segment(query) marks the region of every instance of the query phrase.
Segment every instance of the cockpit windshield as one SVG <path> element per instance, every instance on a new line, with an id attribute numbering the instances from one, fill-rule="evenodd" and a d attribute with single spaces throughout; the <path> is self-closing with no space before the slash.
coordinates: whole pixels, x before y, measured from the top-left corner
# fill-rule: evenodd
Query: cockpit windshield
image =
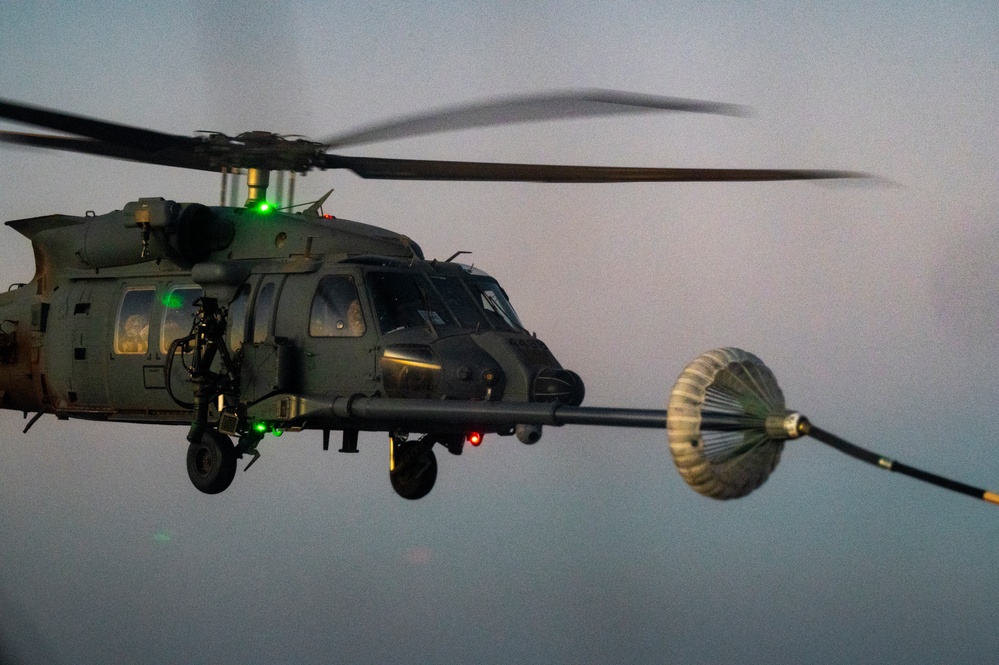
<path id="1" fill-rule="evenodd" d="M 484 314 L 467 288 L 463 280 L 458 278 L 456 274 L 446 275 L 430 275 L 431 283 L 444 299 L 448 307 L 463 328 L 475 330 L 488 330 L 490 326 Z"/>
<path id="2" fill-rule="evenodd" d="M 453 334 L 459 330 L 485 331 L 490 330 L 521 332 L 525 330 L 505 293 L 494 278 L 478 269 L 460 264 L 445 263 L 424 271 L 412 270 L 410 266 L 388 266 L 366 271 L 365 281 L 369 290 L 380 333 L 386 334 L 402 330 L 424 329 L 436 336 Z"/>
<path id="3" fill-rule="evenodd" d="M 490 322 L 496 327 L 501 329 L 506 328 L 518 331 L 525 330 L 505 293 L 495 280 L 489 277 L 470 275 L 468 279 L 469 284 L 474 293 L 479 297 L 481 306 L 485 312 Z"/>
<path id="4" fill-rule="evenodd" d="M 461 272 L 439 273 L 430 275 L 430 280 L 434 287 L 443 297 L 447 305 L 463 327 L 479 330 L 492 329 L 507 331 L 523 331 L 524 329 L 516 313 L 503 290 L 493 277 L 472 267 L 461 266 Z"/>
<path id="5" fill-rule="evenodd" d="M 423 276 L 409 273 L 391 272 L 373 272 L 368 275 L 368 282 L 381 333 L 385 334 L 405 329 L 418 328 L 428 329 L 437 335 L 439 327 L 456 325 L 455 321 L 437 294 Z"/>

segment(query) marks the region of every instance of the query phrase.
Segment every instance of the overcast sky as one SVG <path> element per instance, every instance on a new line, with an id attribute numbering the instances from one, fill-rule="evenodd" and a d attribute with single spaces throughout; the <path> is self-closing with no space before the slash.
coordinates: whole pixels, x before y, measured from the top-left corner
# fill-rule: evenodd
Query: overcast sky
<path id="1" fill-rule="evenodd" d="M 343 152 L 370 156 L 642 166 L 840 168 L 877 173 L 895 186 L 812 185 L 808 183 L 572 185 L 367 182 L 348 173 L 314 173 L 299 182 L 300 201 L 335 188 L 326 210 L 410 235 L 434 258 L 463 250 L 502 283 L 527 326 L 587 382 L 587 405 L 660 408 L 684 364 L 713 346 L 738 346 L 758 354 L 774 371 L 790 404 L 830 431 L 901 461 L 999 491 L 995 410 L 999 386 L 999 11 L 993 3 L 614 2 L 260 2 L 247 3 L 6 2 L 0 9 L 0 97 L 171 132 L 269 130 L 318 138 L 388 117 L 499 95 L 587 86 L 750 105 L 750 119 L 666 114 L 540 123 L 381 143 Z M 197 493 L 186 476 L 184 429 L 40 420 L 25 436 L 20 412 L 0 412 L 0 631 L 27 663 L 262 663 L 761 662 L 986 662 L 999 652 L 998 508 L 863 465 L 809 440 L 790 444 L 774 477 L 749 498 L 721 503 L 694 494 L 676 474 L 662 432 L 551 427 L 533 448 L 495 435 L 459 458 L 441 453 L 438 486 L 424 501 L 406 502 L 389 488 L 385 437 L 362 434 L 358 456 L 323 453 L 315 432 L 265 440 L 260 461 L 218 497 Z M 3 148 L 0 152 L 0 219 L 114 210 L 141 196 L 216 203 L 218 177 L 121 162 Z M 29 242 L 5 227 L 0 230 L 0 282 L 25 282 L 34 274 Z"/>

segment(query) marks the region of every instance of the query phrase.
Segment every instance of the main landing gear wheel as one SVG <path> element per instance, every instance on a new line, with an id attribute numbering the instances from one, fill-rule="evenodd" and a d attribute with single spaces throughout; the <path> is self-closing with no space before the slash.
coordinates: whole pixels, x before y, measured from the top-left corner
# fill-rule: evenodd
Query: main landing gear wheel
<path id="1" fill-rule="evenodd" d="M 404 499 L 415 500 L 423 498 L 433 489 L 437 476 L 438 469 L 436 457 L 431 448 L 434 442 L 431 438 L 428 442 L 427 437 L 415 442 L 400 441 L 390 436 L 391 455 L 390 468 L 390 481 L 395 492 Z"/>
<path id="2" fill-rule="evenodd" d="M 214 430 L 206 430 L 199 442 L 189 444 L 187 456 L 187 466 L 189 477 L 196 488 L 207 494 L 217 494 L 228 488 L 234 478 L 237 460 L 234 445 L 229 437 Z"/>

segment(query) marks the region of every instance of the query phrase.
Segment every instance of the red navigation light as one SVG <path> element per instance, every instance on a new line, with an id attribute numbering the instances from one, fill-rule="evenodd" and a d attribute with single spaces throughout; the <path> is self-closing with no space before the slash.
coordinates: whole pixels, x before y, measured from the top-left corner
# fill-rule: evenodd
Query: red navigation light
<path id="1" fill-rule="evenodd" d="M 483 435 L 478 432 L 470 432 L 466 438 L 469 443 L 474 446 L 480 445 L 483 439 Z"/>

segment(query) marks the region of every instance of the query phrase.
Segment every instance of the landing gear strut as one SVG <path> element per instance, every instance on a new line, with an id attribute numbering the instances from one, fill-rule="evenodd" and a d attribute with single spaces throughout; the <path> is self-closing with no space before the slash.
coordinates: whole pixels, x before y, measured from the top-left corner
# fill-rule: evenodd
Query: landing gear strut
<path id="1" fill-rule="evenodd" d="M 194 396 L 192 424 L 187 439 L 194 443 L 206 429 L 209 404 L 218 396 L 238 393 L 239 371 L 229 352 L 224 337 L 227 326 L 227 313 L 214 298 L 202 297 L 199 302 L 200 306 L 195 318 L 194 331 L 191 336 L 195 343 L 193 359 L 190 375 Z M 212 372 L 211 367 L 217 353 L 221 358 L 223 367 L 221 372 Z"/>
<path id="2" fill-rule="evenodd" d="M 235 411 L 222 411 L 219 429 L 208 423 L 209 405 L 221 395 L 227 410 L 230 404 L 238 404 L 239 368 L 226 346 L 227 311 L 214 298 L 202 297 L 198 302 L 199 308 L 195 316 L 192 332 L 186 337 L 174 340 L 169 347 L 166 362 L 167 391 L 177 404 L 192 411 L 192 422 L 187 437 L 189 444 L 187 463 L 189 476 L 196 488 L 208 494 L 219 494 L 230 485 L 234 477 L 237 458 L 248 452 L 257 458 L 256 447 L 259 438 L 241 437 L 239 450 L 235 447 L 229 437 L 217 429 L 233 432 L 239 427 L 239 414 Z M 179 399 L 174 395 L 170 381 L 174 357 L 193 350 L 189 376 L 195 401 L 190 403 Z M 220 357 L 222 366 L 219 372 L 211 371 L 216 356 Z"/>
<path id="3" fill-rule="evenodd" d="M 437 461 L 432 448 L 437 438 L 428 434 L 416 441 L 408 441 L 404 435 L 396 433 L 390 435 L 390 481 L 395 492 L 404 499 L 415 500 L 425 497 L 433 489 L 437 476 Z"/>

